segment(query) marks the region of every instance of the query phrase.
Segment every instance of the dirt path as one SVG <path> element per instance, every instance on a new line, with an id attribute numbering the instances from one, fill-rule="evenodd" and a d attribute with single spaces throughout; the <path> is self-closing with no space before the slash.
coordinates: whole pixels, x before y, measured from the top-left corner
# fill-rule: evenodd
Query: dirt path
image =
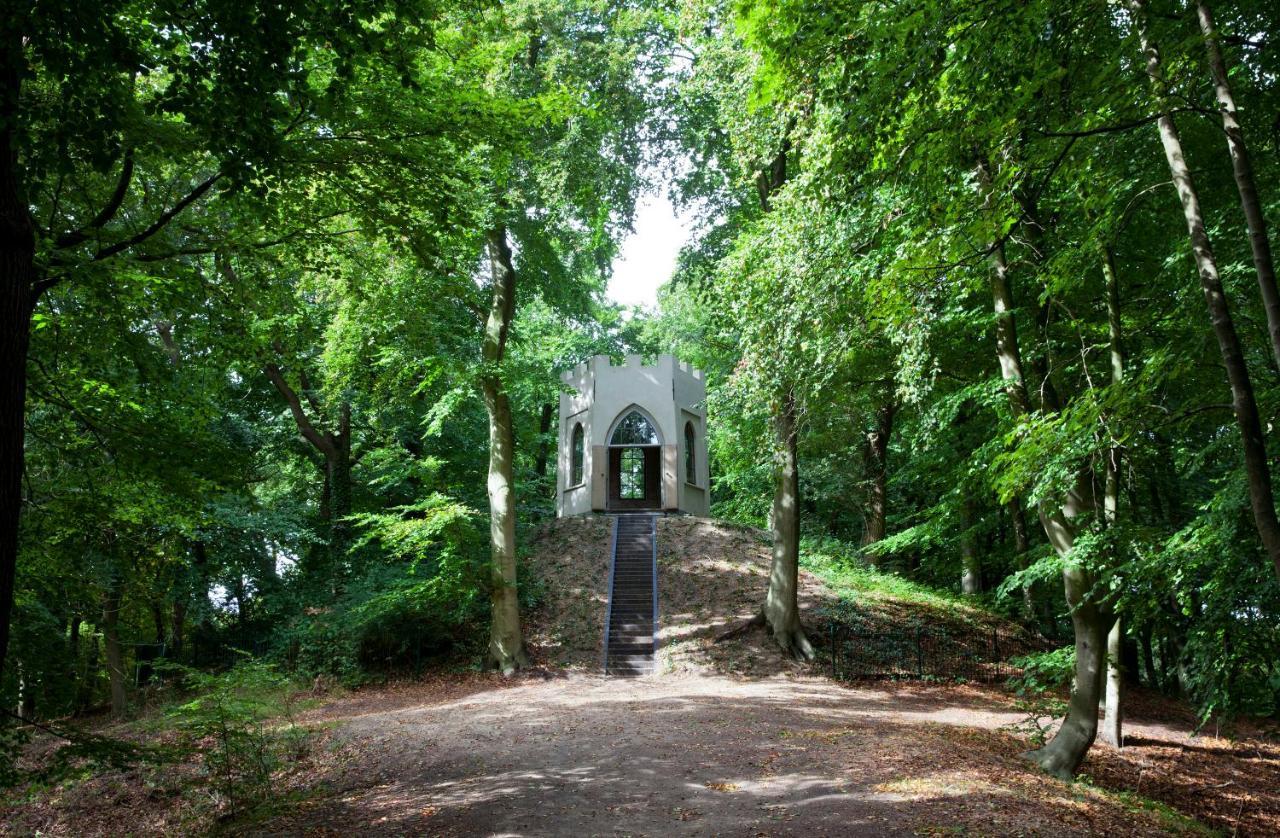
<path id="1" fill-rule="evenodd" d="M 1017 759 L 1019 743 L 996 730 L 1017 717 L 996 695 L 954 687 L 893 686 L 849 689 L 819 679 L 782 676 L 748 681 L 705 675 L 627 680 L 573 675 L 421 702 L 410 690 L 387 701 L 373 702 L 359 694 L 325 708 L 320 717 L 337 723 L 345 766 L 326 779 L 327 792 L 263 827 L 263 832 L 318 835 L 895 835 L 968 833 L 989 835 L 1168 834 L 1169 826 L 1153 814 L 1128 808 L 1085 786 L 1068 786 L 1031 771 Z"/>

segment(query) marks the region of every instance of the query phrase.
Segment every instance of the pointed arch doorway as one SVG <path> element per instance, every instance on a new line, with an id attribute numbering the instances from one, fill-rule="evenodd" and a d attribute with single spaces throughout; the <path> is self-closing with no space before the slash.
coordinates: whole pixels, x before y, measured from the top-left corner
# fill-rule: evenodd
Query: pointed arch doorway
<path id="1" fill-rule="evenodd" d="M 609 433 L 606 508 L 610 510 L 656 510 L 662 508 L 661 489 L 661 460 L 662 440 L 655 422 L 638 407 L 632 406 L 623 410 Z"/>

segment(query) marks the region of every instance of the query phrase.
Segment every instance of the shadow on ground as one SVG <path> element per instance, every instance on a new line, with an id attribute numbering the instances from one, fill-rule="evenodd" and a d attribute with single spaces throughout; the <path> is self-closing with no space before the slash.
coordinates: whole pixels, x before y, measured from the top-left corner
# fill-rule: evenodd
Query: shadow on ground
<path id="1" fill-rule="evenodd" d="M 1089 787 L 1064 784 L 1034 772 L 1017 757 L 1025 745 L 998 729 L 1016 715 L 977 693 L 956 699 L 941 688 L 843 688 L 820 680 L 779 677 L 751 679 L 698 675 L 623 681 L 587 676 L 524 683 L 516 687 L 349 718 L 342 728 L 343 747 L 356 756 L 324 780 L 328 792 L 262 828 L 264 833 L 431 835 L 890 835 L 935 834 L 958 829 L 993 835 L 1167 834 L 1177 826 L 1157 814 L 1128 807 Z"/>

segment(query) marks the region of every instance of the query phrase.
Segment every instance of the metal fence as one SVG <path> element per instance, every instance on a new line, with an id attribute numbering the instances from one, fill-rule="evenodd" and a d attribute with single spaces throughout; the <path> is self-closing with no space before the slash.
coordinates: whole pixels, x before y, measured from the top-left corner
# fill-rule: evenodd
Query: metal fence
<path id="1" fill-rule="evenodd" d="M 1052 648 L 1042 640 L 1026 633 L 995 629 L 976 629 L 956 630 L 925 628 L 880 630 L 831 621 L 828 630 L 831 677 L 838 679 L 938 679 L 975 681 L 995 683 L 1021 673 L 1021 669 L 1008 662 L 1010 658 Z"/>

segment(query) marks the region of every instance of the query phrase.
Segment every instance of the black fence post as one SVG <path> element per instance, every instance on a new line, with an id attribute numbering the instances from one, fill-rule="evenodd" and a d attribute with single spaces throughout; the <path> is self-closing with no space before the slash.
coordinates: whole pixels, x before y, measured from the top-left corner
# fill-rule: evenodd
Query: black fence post
<path id="1" fill-rule="evenodd" d="M 917 678 L 922 680 L 924 667 L 922 640 L 922 629 L 917 625 L 915 635 L 915 641 L 917 657 Z"/>

